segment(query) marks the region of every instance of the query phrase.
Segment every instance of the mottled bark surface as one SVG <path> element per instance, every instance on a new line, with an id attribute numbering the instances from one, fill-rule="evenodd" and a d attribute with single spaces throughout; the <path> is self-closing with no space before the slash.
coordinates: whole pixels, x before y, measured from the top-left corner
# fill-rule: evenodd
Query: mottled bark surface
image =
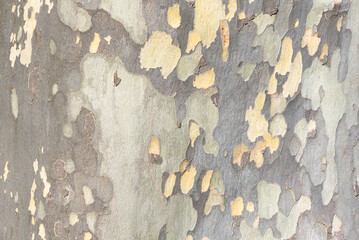
<path id="1" fill-rule="evenodd" d="M 359 140 L 358 120 L 359 94 L 359 2 L 354 0 L 58 0 L 0 0 L 0 169 L 0 206 L 1 214 L 0 239 L 102 239 L 220 240 L 229 239 L 359 239 Z"/>

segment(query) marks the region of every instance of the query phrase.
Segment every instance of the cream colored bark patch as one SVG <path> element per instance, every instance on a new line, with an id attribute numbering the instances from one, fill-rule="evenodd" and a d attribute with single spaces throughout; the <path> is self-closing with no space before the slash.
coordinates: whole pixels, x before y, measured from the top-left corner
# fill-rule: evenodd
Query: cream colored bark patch
<path id="1" fill-rule="evenodd" d="M 55 84 L 53 84 L 52 89 L 52 95 L 56 95 L 58 91 L 58 86 L 55 82 Z"/>
<path id="2" fill-rule="evenodd" d="M 205 192 L 209 189 L 211 178 L 212 178 L 213 170 L 208 170 L 205 174 L 202 180 L 201 188 L 201 192 Z"/>
<path id="3" fill-rule="evenodd" d="M 186 53 L 188 53 L 196 48 L 197 44 L 201 41 L 201 36 L 198 32 L 194 31 L 190 31 L 188 35 L 188 39 L 187 44 Z"/>
<path id="4" fill-rule="evenodd" d="M 264 93 L 259 93 L 255 100 L 255 104 L 254 108 L 251 107 L 246 111 L 245 120 L 248 121 L 249 126 L 247 132 L 248 139 L 252 142 L 254 142 L 255 141 L 257 137 L 266 135 L 268 131 L 268 123 L 264 116 L 265 115 L 260 114 L 265 102 L 266 94 Z"/>
<path id="5" fill-rule="evenodd" d="M 269 219 L 277 213 L 279 209 L 277 204 L 279 199 L 279 196 L 281 192 L 281 188 L 278 184 L 270 183 L 267 182 L 263 180 L 257 184 L 258 204 L 258 216 L 261 218 Z"/>
<path id="6" fill-rule="evenodd" d="M 42 179 L 44 186 L 43 193 L 43 197 L 46 198 L 50 190 L 51 185 L 47 180 L 47 176 L 46 171 L 44 167 L 45 166 L 42 166 L 40 172 L 40 178 Z"/>
<path id="7" fill-rule="evenodd" d="M 176 181 L 176 175 L 173 173 L 171 173 L 168 177 L 165 184 L 164 189 L 164 195 L 166 198 L 172 195 L 173 189 L 175 185 Z"/>
<path id="8" fill-rule="evenodd" d="M 328 56 L 328 47 L 327 43 L 324 43 L 322 47 L 321 56 L 320 54 L 319 60 L 321 61 L 325 60 L 323 59 Z"/>
<path id="9" fill-rule="evenodd" d="M 147 70 L 160 67 L 162 75 L 166 79 L 176 66 L 181 56 L 181 52 L 179 47 L 172 44 L 172 40 L 171 36 L 166 33 L 157 31 L 154 32 L 141 50 L 140 56 L 141 68 L 145 68 Z"/>
<path id="10" fill-rule="evenodd" d="M 22 44 L 17 47 L 17 43 L 13 42 L 13 44 L 10 50 L 10 54 L 9 59 L 11 62 L 11 66 L 14 67 L 15 65 L 16 58 L 20 56 L 20 63 L 28 67 L 31 62 L 32 56 L 32 40 L 33 34 L 37 24 L 36 16 L 40 13 L 41 7 L 46 3 L 49 7 L 48 12 L 50 12 L 53 4 L 48 0 L 44 2 L 41 0 L 30 0 L 26 2 L 23 8 L 23 14 L 24 22 L 23 29 L 26 34 L 26 38 L 23 45 Z M 19 16 L 19 7 L 18 9 L 18 18 Z"/>
<path id="11" fill-rule="evenodd" d="M 180 183 L 181 190 L 183 194 L 187 194 L 192 188 L 194 184 L 194 180 L 196 173 L 196 168 L 193 166 L 191 166 L 189 170 L 186 170 L 183 174 L 181 178 Z"/>
<path id="12" fill-rule="evenodd" d="M 285 119 L 285 118 L 282 114 L 278 114 L 271 120 L 270 127 L 270 132 L 272 135 L 273 136 L 280 136 L 284 137 L 285 134 L 287 129 L 287 125 Z"/>
<path id="13" fill-rule="evenodd" d="M 200 129 L 197 123 L 193 122 L 195 121 L 190 121 L 190 130 L 189 128 L 190 134 L 191 146 L 194 147 L 194 143 L 198 136 L 200 136 Z"/>
<path id="14" fill-rule="evenodd" d="M 342 25 L 343 16 L 342 16 L 338 18 L 336 28 L 337 26 L 337 31 L 340 32 Z"/>
<path id="15" fill-rule="evenodd" d="M 267 133 L 263 138 L 263 140 L 257 141 L 255 147 L 251 150 L 250 155 L 250 162 L 254 161 L 256 165 L 257 168 L 261 167 L 263 164 L 264 159 L 263 154 L 264 151 L 268 146 L 271 154 L 278 149 L 279 145 L 279 138 L 277 137 L 272 137 L 270 133 Z"/>
<path id="16" fill-rule="evenodd" d="M 79 222 L 78 214 L 74 212 L 71 212 L 69 216 L 69 222 L 71 226 L 73 226 L 78 222 Z"/>
<path id="17" fill-rule="evenodd" d="M 223 195 L 221 195 L 217 189 L 214 189 L 210 191 L 208 199 L 205 204 L 204 209 L 204 213 L 205 215 L 209 215 L 212 210 L 213 207 L 218 206 L 219 206 L 222 213 L 225 209 L 224 199 Z"/>
<path id="18" fill-rule="evenodd" d="M 109 34 L 108 36 L 104 37 L 104 38 L 108 45 L 110 45 L 112 38 Z"/>
<path id="19" fill-rule="evenodd" d="M 42 223 L 39 225 L 39 229 L 38 234 L 41 238 L 43 240 L 47 239 L 46 238 L 46 233 L 44 225 Z"/>
<path id="20" fill-rule="evenodd" d="M 299 51 L 296 56 L 291 66 L 290 72 L 287 81 L 284 83 L 283 87 L 283 91 L 282 93 L 285 98 L 289 96 L 293 98 L 294 94 L 298 91 L 299 84 L 301 83 L 302 73 L 302 57 L 300 51 Z"/>
<path id="21" fill-rule="evenodd" d="M 5 163 L 3 177 L 3 181 L 6 182 L 8 175 L 9 171 L 8 166 L 8 161 Z"/>
<path id="22" fill-rule="evenodd" d="M 38 161 L 36 158 L 35 161 L 33 163 L 33 169 L 36 176 L 38 169 Z"/>
<path id="23" fill-rule="evenodd" d="M 32 222 L 33 226 L 35 224 L 34 219 L 33 217 L 36 211 L 36 206 L 34 198 L 35 193 L 37 185 L 36 184 L 35 179 L 34 179 L 31 187 L 30 194 L 30 199 L 28 209 L 30 212 L 32 216 Z"/>
<path id="24" fill-rule="evenodd" d="M 249 212 L 254 212 L 254 204 L 251 200 L 250 202 L 248 202 L 246 206 L 246 210 Z"/>
<path id="25" fill-rule="evenodd" d="M 303 49 L 306 45 L 310 56 L 313 56 L 317 51 L 321 40 L 318 36 L 318 34 L 317 32 L 313 34 L 312 30 L 310 27 L 308 30 L 307 28 L 302 38 L 301 45 L 301 46 Z"/>
<path id="26" fill-rule="evenodd" d="M 83 189 L 84 198 L 86 206 L 87 205 L 92 205 L 90 204 L 94 203 L 94 200 L 91 188 L 90 188 L 87 186 L 83 186 L 82 191 Z"/>
<path id="27" fill-rule="evenodd" d="M 282 94 L 278 94 L 276 93 L 271 95 L 271 101 L 270 110 L 271 116 L 273 116 L 278 113 L 283 113 L 285 110 L 287 105 L 287 101 L 286 100 L 283 96 Z"/>
<path id="28" fill-rule="evenodd" d="M 332 236 L 336 235 L 334 234 L 341 231 L 342 231 L 342 224 L 343 224 L 341 219 L 336 215 L 334 215 L 332 223 L 333 228 L 332 229 Z"/>
<path id="29" fill-rule="evenodd" d="M 244 209 L 244 205 L 243 200 L 241 197 L 237 197 L 233 202 L 232 200 L 230 204 L 231 208 L 231 215 L 234 216 L 241 216 Z"/>
<path id="30" fill-rule="evenodd" d="M 186 169 L 189 164 L 190 163 L 186 160 L 183 160 L 180 165 L 179 168 L 180 173 L 183 173 Z"/>
<path id="31" fill-rule="evenodd" d="M 273 94 L 276 92 L 277 88 L 277 80 L 275 74 L 277 73 L 281 75 L 285 75 L 290 70 L 291 64 L 292 54 L 293 56 L 292 42 L 291 38 L 287 37 L 285 37 L 282 42 L 281 53 L 280 58 L 278 62 L 275 67 L 275 69 L 270 79 L 268 86 L 268 94 Z"/>
<path id="32" fill-rule="evenodd" d="M 221 38 L 222 42 L 222 59 L 225 63 L 227 61 L 228 57 L 228 51 L 230 40 L 230 36 L 228 22 L 225 20 L 221 20 L 220 23 Z"/>
<path id="33" fill-rule="evenodd" d="M 242 158 L 243 154 L 249 152 L 249 148 L 244 144 L 242 143 L 235 147 L 234 151 L 233 152 L 233 164 L 237 164 L 238 166 L 242 168 Z"/>
<path id="34" fill-rule="evenodd" d="M 11 108 L 13 116 L 15 119 L 16 120 L 18 116 L 19 109 L 18 98 L 17 93 L 15 88 L 13 87 L 11 90 Z"/>
<path id="35" fill-rule="evenodd" d="M 86 222 L 89 230 L 93 233 L 95 233 L 95 228 L 97 220 L 97 216 L 96 212 L 89 212 L 88 214 L 87 212 L 86 218 Z"/>
<path id="36" fill-rule="evenodd" d="M 245 19 L 246 17 L 246 15 L 244 11 L 240 12 L 238 15 L 238 19 L 241 20 Z"/>
<path id="37" fill-rule="evenodd" d="M 181 23 L 181 19 L 180 12 L 179 4 L 175 4 L 169 8 L 167 12 L 167 21 L 170 26 L 174 28 L 178 28 L 179 27 Z"/>
<path id="38" fill-rule="evenodd" d="M 193 86 L 199 89 L 207 89 L 213 85 L 215 81 L 215 73 L 213 68 L 212 68 L 206 72 L 203 73 L 197 76 L 193 82 Z"/>
<path id="39" fill-rule="evenodd" d="M 93 41 L 91 42 L 89 51 L 91 52 L 89 53 L 97 53 L 100 41 L 101 41 L 100 35 L 99 34 L 95 32 L 94 35 Z"/>
<path id="40" fill-rule="evenodd" d="M 85 232 L 84 236 L 84 240 L 91 240 L 92 238 L 92 234 L 89 232 Z"/>
<path id="41" fill-rule="evenodd" d="M 160 143 L 159 139 L 153 136 L 152 136 L 149 148 L 148 150 L 149 154 L 160 155 Z"/>
<path id="42" fill-rule="evenodd" d="M 228 11 L 227 15 L 226 16 L 227 21 L 231 21 L 232 20 L 234 16 L 236 11 L 237 11 L 237 0 L 229 0 L 228 3 L 227 7 Z"/>
<path id="43" fill-rule="evenodd" d="M 201 40 L 204 46 L 208 48 L 215 39 L 217 34 L 217 30 L 219 29 L 219 24 L 220 20 L 225 19 L 225 6 L 221 0 L 196 0 L 195 5 L 194 29 L 193 31 L 199 34 Z M 188 44 L 187 47 L 188 50 Z"/>

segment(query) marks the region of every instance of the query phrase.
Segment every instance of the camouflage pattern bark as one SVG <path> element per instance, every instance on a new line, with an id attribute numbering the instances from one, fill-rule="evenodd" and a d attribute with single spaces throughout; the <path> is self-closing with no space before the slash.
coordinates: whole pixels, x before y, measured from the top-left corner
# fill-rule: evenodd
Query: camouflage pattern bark
<path id="1" fill-rule="evenodd" d="M 0 172 L 0 203 L 1 217 L 0 239 L 125 239 L 195 240 L 254 239 L 359 239 L 359 130 L 358 126 L 359 90 L 359 2 L 354 0 L 70 0 L 0 0 L 0 85 Z"/>

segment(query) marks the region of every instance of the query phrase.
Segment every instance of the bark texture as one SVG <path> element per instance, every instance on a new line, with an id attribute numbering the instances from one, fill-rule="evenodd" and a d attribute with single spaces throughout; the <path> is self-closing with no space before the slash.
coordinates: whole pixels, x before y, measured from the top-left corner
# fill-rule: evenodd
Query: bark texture
<path id="1" fill-rule="evenodd" d="M 359 90 L 359 1 L 341 0 L 56 0 L 0 0 L 0 173 L 0 208 L 1 214 L 0 239 L 85 239 L 229 240 L 234 239 L 359 239 L 359 130 L 358 126 Z"/>

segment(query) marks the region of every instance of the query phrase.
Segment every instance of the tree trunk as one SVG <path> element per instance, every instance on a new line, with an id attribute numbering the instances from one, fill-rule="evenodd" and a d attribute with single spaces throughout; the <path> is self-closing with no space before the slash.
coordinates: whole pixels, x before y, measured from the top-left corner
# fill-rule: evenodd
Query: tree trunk
<path id="1" fill-rule="evenodd" d="M 2 215 L 0 239 L 102 239 L 219 240 L 244 239 L 359 239 L 359 130 L 358 126 L 359 90 L 359 2 L 355 0 L 99 0 L 0 0 L 0 38 L 1 42 L 0 77 L 0 134 L 0 203 Z"/>

